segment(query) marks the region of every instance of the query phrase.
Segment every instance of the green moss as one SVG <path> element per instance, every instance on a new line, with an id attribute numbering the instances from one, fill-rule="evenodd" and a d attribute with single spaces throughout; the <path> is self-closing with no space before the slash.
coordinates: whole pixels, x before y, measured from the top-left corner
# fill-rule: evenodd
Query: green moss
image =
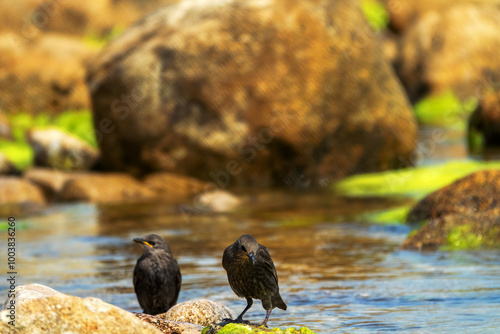
<path id="1" fill-rule="evenodd" d="M 421 123 L 430 125 L 449 126 L 457 127 L 462 129 L 465 128 L 468 117 L 476 108 L 478 103 L 477 98 L 473 97 L 463 102 L 459 100 L 451 90 L 449 90 L 439 95 L 427 97 L 417 103 L 414 107 L 415 113 L 418 119 Z"/>
<path id="2" fill-rule="evenodd" d="M 286 329 L 274 328 L 270 329 L 262 327 L 252 327 L 247 325 L 230 323 L 226 325 L 217 332 L 219 334 L 247 334 L 268 333 L 291 334 L 315 334 L 305 326 L 299 329 L 291 328 Z M 205 327 L 202 332 L 202 334 L 208 333 L 211 327 Z"/>
<path id="3" fill-rule="evenodd" d="M 95 147 L 97 147 L 97 143 L 93 126 L 92 113 L 88 110 L 81 110 L 79 111 L 66 111 L 60 114 L 54 118 L 52 125 L 69 133 L 85 141 Z"/>
<path id="4" fill-rule="evenodd" d="M 483 234 L 474 232 L 474 228 L 473 223 L 459 226 L 453 228 L 448 235 L 447 240 L 447 244 L 441 248 L 447 250 L 467 250 L 494 247 L 496 243 L 495 237 L 499 232 L 497 228 L 492 229 L 486 233 Z"/>
<path id="5" fill-rule="evenodd" d="M 460 178 L 476 171 L 490 169 L 500 169 L 500 162 L 455 161 L 439 165 L 428 166 L 392 171 L 359 175 L 349 177 L 333 185 L 335 191 L 340 194 L 346 196 L 409 196 L 417 199 L 423 197 L 429 193 L 445 186 Z"/>
<path id="6" fill-rule="evenodd" d="M 367 219 L 371 222 L 380 224 L 395 225 L 401 225 L 406 223 L 406 217 L 408 213 L 411 208 L 410 206 L 403 206 L 399 207 L 393 208 L 379 212 L 373 213 L 367 215 Z"/>
<path id="7" fill-rule="evenodd" d="M 5 140 L 0 140 L 0 152 L 4 154 L 7 158 L 10 161 L 20 170 L 24 170 L 32 164 L 33 158 L 33 152 L 31 148 L 27 143 L 23 142 L 13 142 Z"/>
<path id="8" fill-rule="evenodd" d="M 122 34 L 125 29 L 122 25 L 118 25 L 113 27 L 109 33 L 105 34 L 99 34 L 94 31 L 89 31 L 84 35 L 83 39 L 83 43 L 91 48 L 100 49 L 104 48 L 111 40 Z"/>
<path id="9" fill-rule="evenodd" d="M 377 31 L 384 30 L 388 26 L 389 20 L 389 14 L 387 10 L 382 3 L 376 0 L 362 0 L 361 2 L 362 10 L 367 20 L 372 28 Z"/>

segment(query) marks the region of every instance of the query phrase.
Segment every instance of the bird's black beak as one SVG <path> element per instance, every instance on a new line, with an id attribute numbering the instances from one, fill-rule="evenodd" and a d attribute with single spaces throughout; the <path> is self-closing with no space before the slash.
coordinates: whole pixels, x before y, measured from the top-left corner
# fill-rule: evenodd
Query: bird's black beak
<path id="1" fill-rule="evenodd" d="M 255 256 L 254 252 L 250 252 L 248 255 L 252 262 L 253 265 L 255 262 Z"/>
<path id="2" fill-rule="evenodd" d="M 134 242 L 142 244 L 150 247 L 153 248 L 153 246 L 149 243 L 141 238 L 133 238 L 133 240 Z"/>

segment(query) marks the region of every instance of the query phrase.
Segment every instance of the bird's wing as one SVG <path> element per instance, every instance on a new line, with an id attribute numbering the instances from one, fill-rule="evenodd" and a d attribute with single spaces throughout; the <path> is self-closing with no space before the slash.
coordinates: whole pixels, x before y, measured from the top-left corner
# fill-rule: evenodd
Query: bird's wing
<path id="1" fill-rule="evenodd" d="M 276 286 L 278 283 L 278 278 L 276 269 L 269 253 L 266 247 L 261 245 L 260 244 L 259 250 L 260 256 L 267 271 L 272 274 L 276 283 Z"/>

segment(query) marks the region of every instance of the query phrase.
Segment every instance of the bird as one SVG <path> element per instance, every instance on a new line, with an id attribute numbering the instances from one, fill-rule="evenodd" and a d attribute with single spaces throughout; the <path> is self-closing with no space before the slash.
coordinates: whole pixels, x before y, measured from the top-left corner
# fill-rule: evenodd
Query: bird
<path id="1" fill-rule="evenodd" d="M 180 292 L 181 286 L 182 278 L 179 266 L 172 254 L 169 243 L 159 236 L 155 234 L 150 234 L 140 238 L 134 238 L 133 241 L 143 245 L 143 252 L 141 256 L 137 261 L 133 275 L 133 282 L 134 288 L 139 304 L 143 309 L 143 313 L 154 315 L 166 312 L 169 309 L 176 304 Z"/>
<path id="2" fill-rule="evenodd" d="M 231 288 L 236 295 L 246 299 L 247 305 L 243 311 L 236 319 L 230 321 L 238 323 L 250 323 L 242 319 L 245 313 L 250 309 L 253 303 L 253 299 L 260 299 L 263 307 L 266 311 L 265 319 L 261 325 L 267 327 L 267 323 L 272 310 L 277 307 L 283 310 L 287 310 L 287 306 L 283 300 L 279 292 L 278 277 L 276 269 L 269 253 L 266 247 L 259 244 L 253 236 L 246 234 L 240 237 L 231 245 L 226 248 L 223 254 L 222 264 L 227 273 L 228 280 Z"/>

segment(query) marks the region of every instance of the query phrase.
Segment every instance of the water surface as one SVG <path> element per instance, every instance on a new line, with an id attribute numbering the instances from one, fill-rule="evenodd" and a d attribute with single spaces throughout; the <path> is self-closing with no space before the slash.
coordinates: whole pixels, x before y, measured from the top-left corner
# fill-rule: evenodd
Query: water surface
<path id="1" fill-rule="evenodd" d="M 400 246 L 411 228 L 407 226 L 379 226 L 355 218 L 360 213 L 380 210 L 394 205 L 394 201 L 377 199 L 341 199 L 323 195 L 269 193 L 251 196 L 243 209 L 236 213 L 181 216 L 174 204 L 159 203 L 97 206 L 88 204 L 53 205 L 40 215 L 17 220 L 28 227 L 18 232 L 18 277 L 20 285 L 35 282 L 47 285 L 62 292 L 83 297 L 95 296 L 130 311 L 140 311 L 132 286 L 133 267 L 140 254 L 140 246 L 132 242 L 132 238 L 151 233 L 159 234 L 169 240 L 182 270 L 183 283 L 179 301 L 197 298 L 207 298 L 224 303 L 238 314 L 244 309 L 245 301 L 236 297 L 229 287 L 221 262 L 222 251 L 242 234 L 249 233 L 269 248 L 278 271 L 282 295 L 288 306 L 288 311 L 274 310 L 269 322 L 270 326 L 306 326 L 316 332 L 363 333 L 399 332 L 406 333 L 497 333 L 500 327 L 500 251 L 448 252 L 419 253 L 400 250 Z M 266 314 L 257 301 L 247 315 L 249 320 L 261 322 Z M 2 295 L 7 295 L 2 284 Z"/>

